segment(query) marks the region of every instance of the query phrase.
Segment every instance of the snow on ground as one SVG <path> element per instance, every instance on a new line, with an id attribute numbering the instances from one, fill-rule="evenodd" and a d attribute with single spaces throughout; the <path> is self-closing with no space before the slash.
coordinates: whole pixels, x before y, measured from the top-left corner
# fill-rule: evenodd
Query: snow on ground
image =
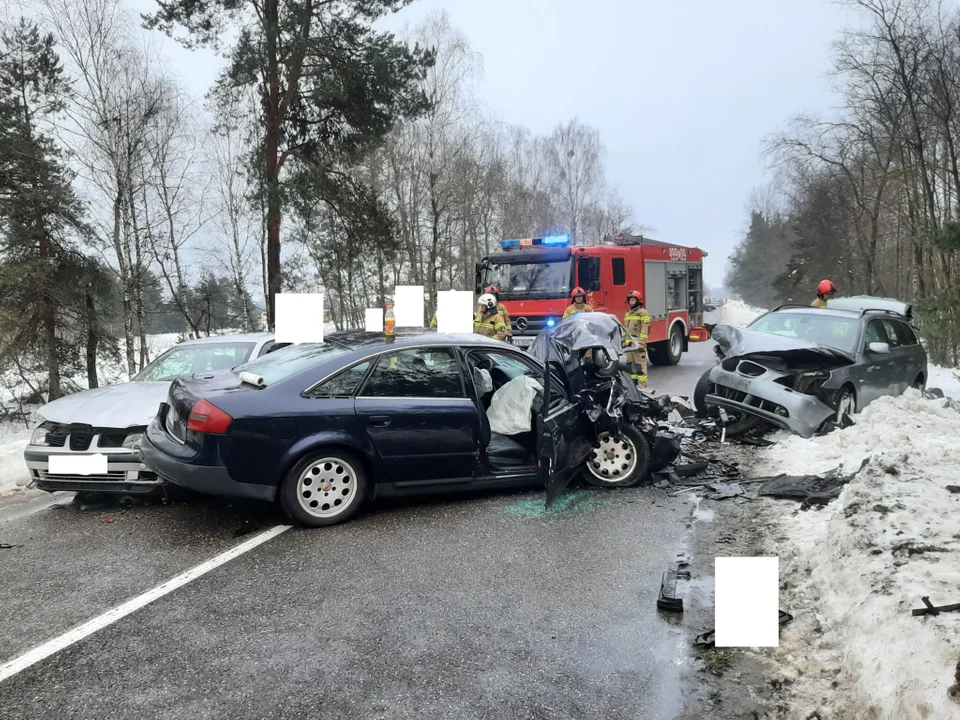
<path id="1" fill-rule="evenodd" d="M 0 423 L 0 496 L 11 494 L 22 490 L 30 481 L 28 472 L 24 464 L 23 453 L 32 432 L 22 424 Z"/>
<path id="2" fill-rule="evenodd" d="M 939 388 L 944 392 L 945 396 L 956 400 L 960 400 L 960 371 L 952 368 L 946 368 L 934 365 L 928 365 L 928 369 L 929 377 L 926 384 L 927 388 Z"/>
<path id="3" fill-rule="evenodd" d="M 771 501 L 758 507 L 757 522 L 769 525 L 770 551 L 780 556 L 781 607 L 797 619 L 782 632 L 780 647 L 769 652 L 779 667 L 781 691 L 792 707 L 789 717 L 805 718 L 815 711 L 818 717 L 911 718 L 960 718 L 960 687 L 949 693 L 960 658 L 960 612 L 913 618 L 910 609 L 922 607 L 921 596 L 929 596 L 934 606 L 960 602 L 960 494 L 947 488 L 960 486 L 960 414 L 939 400 L 927 400 L 911 389 L 904 396 L 880 398 L 863 411 L 855 427 L 807 440 L 781 434 L 778 444 L 761 452 L 756 475 L 821 473 L 840 465 L 854 473 L 864 458 L 870 463 L 844 488 L 841 496 L 821 510 L 798 511 L 793 501 Z"/>
<path id="4" fill-rule="evenodd" d="M 757 317 L 768 311 L 748 305 L 739 300 L 727 299 L 721 309 L 721 319 L 720 324 L 738 327 L 744 327 L 748 325 Z"/>

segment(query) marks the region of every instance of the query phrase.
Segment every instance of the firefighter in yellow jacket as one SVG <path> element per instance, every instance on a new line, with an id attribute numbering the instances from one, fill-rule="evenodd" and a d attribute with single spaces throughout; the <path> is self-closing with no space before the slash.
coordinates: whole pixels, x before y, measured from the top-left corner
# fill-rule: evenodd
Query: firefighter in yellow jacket
<path id="1" fill-rule="evenodd" d="M 503 305 L 499 303 L 499 297 L 500 291 L 497 286 L 491 285 L 486 288 L 484 292 L 493 295 L 497 302 L 497 310 L 503 318 L 507 332 L 507 341 L 512 343 L 512 322 L 507 310 Z"/>
<path id="2" fill-rule="evenodd" d="M 565 320 L 573 315 L 581 313 L 587 313 L 594 312 L 594 308 L 586 302 L 586 293 L 584 289 L 578 286 L 571 293 L 573 302 L 565 311 L 561 320 Z"/>
<path id="3" fill-rule="evenodd" d="M 478 309 L 474 322 L 474 329 L 475 333 L 505 341 L 507 337 L 507 328 L 502 316 L 497 308 L 497 300 L 492 294 L 486 293 L 479 298 Z"/>
<path id="4" fill-rule="evenodd" d="M 632 377 L 642 388 L 646 388 L 648 384 L 648 369 L 647 344 L 651 320 L 650 314 L 643 306 L 643 299 L 641 293 L 635 290 L 628 293 L 627 300 L 629 309 L 624 318 L 624 323 L 628 332 L 639 340 L 639 350 L 627 352 L 627 360 L 630 364 Z M 626 338 L 625 344 L 629 342 Z"/>
<path id="5" fill-rule="evenodd" d="M 827 301 L 834 298 L 837 291 L 836 285 L 831 280 L 824 280 L 819 283 L 817 297 L 811 304 L 812 307 L 823 308 L 827 308 Z"/>

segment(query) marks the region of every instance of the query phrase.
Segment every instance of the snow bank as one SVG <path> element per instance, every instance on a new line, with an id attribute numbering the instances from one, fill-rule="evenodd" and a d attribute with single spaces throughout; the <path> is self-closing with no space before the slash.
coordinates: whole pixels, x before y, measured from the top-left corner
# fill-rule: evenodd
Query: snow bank
<path id="1" fill-rule="evenodd" d="M 748 325 L 756 318 L 767 311 L 746 304 L 739 300 L 728 299 L 722 307 L 720 324 L 738 327 L 744 327 Z"/>
<path id="2" fill-rule="evenodd" d="M 960 703 L 947 695 L 960 659 L 960 613 L 944 613 L 937 617 L 912 617 L 911 608 L 922 607 L 921 596 L 929 595 L 934 606 L 960 602 L 960 495 L 946 489 L 960 483 L 960 414 L 911 390 L 901 397 L 883 397 L 866 408 L 855 427 L 807 440 L 790 435 L 762 453 L 757 472 L 799 474 L 826 471 L 842 463 L 853 472 L 865 457 L 871 461 L 843 491 L 839 498 L 822 510 L 790 511 L 790 501 L 768 503 L 757 519 L 772 525 L 773 549 L 781 558 L 781 607 L 798 618 L 782 635 L 780 647 L 771 652 L 781 668 L 782 693 L 791 700 L 792 717 L 806 717 L 814 710 L 822 717 L 922 718 L 960 718 Z"/>
<path id="3" fill-rule="evenodd" d="M 23 489 L 30 481 L 29 474 L 24 463 L 23 452 L 27 445 L 32 431 L 23 426 L 5 423 L 0 425 L 0 496 L 11 494 Z"/>

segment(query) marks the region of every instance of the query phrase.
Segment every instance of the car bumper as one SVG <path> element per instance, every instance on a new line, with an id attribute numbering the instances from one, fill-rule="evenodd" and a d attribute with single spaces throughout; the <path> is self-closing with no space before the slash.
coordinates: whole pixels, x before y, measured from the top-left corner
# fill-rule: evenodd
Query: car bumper
<path id="1" fill-rule="evenodd" d="M 274 501 L 278 489 L 272 486 L 250 483 L 243 483 L 232 479 L 226 467 L 198 465 L 173 457 L 162 448 L 167 443 L 173 445 L 173 441 L 162 437 L 155 437 L 159 433 L 164 433 L 155 420 L 143 438 L 140 450 L 144 463 L 153 470 L 165 481 L 204 494 L 267 501 Z"/>
<path id="2" fill-rule="evenodd" d="M 735 371 L 729 371 L 718 365 L 713 368 L 710 375 L 711 386 L 706 395 L 706 403 L 737 411 L 757 417 L 775 426 L 789 431 L 806 438 L 812 437 L 826 420 L 836 412 L 813 395 L 798 392 L 773 381 L 782 376 L 772 373 L 759 378 L 748 378 Z"/>
<path id="3" fill-rule="evenodd" d="M 152 494 L 162 492 L 163 481 L 141 461 L 138 455 L 131 451 L 97 451 L 107 457 L 107 474 L 52 474 L 49 470 L 50 457 L 54 455 L 68 455 L 74 457 L 90 457 L 94 452 L 81 452 L 35 445 L 28 445 L 24 452 L 24 459 L 34 486 L 44 491 L 80 491 L 125 494 Z"/>

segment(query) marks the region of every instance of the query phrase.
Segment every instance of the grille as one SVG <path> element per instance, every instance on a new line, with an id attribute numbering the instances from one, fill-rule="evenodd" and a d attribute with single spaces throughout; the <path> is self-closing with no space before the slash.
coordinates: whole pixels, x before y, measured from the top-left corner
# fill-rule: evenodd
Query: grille
<path id="1" fill-rule="evenodd" d="M 757 377 L 765 373 L 766 369 L 755 363 L 748 361 L 743 361 L 738 365 L 737 370 L 740 374 L 752 377 Z"/>
<path id="2" fill-rule="evenodd" d="M 514 333 L 520 335 L 535 335 L 547 329 L 547 321 L 552 318 L 546 317 L 524 317 L 520 318 L 511 318 L 511 325 Z M 518 326 L 518 322 L 522 319 L 526 321 L 526 327 L 522 329 Z M 558 318 L 553 319 L 558 320 Z"/>
<path id="3" fill-rule="evenodd" d="M 72 430 L 69 437 L 69 446 L 71 450 L 78 451 L 84 451 L 89 448 L 92 438 L 92 432 L 83 430 Z"/>
<path id="4" fill-rule="evenodd" d="M 105 433 L 100 436 L 98 443 L 98 446 L 102 448 L 121 448 L 126 437 L 126 433 Z"/>
<path id="5" fill-rule="evenodd" d="M 69 474 L 53 474 L 42 470 L 38 472 L 38 479 L 42 481 L 57 482 L 126 482 L 126 471 L 112 471 L 105 474 L 93 474 L 89 475 Z M 137 480 L 142 481 L 157 481 L 157 475 L 152 472 L 140 472 L 138 476 Z"/>
<path id="6" fill-rule="evenodd" d="M 46 441 L 49 446 L 54 447 L 64 447 L 67 438 L 70 432 L 63 430 L 54 430 L 48 432 L 46 435 Z"/>
<path id="7" fill-rule="evenodd" d="M 721 397 L 773 413 L 785 418 L 789 418 L 789 411 L 784 407 L 778 404 L 754 396 L 750 396 L 746 393 L 738 390 L 720 385 L 715 385 L 715 394 Z"/>

